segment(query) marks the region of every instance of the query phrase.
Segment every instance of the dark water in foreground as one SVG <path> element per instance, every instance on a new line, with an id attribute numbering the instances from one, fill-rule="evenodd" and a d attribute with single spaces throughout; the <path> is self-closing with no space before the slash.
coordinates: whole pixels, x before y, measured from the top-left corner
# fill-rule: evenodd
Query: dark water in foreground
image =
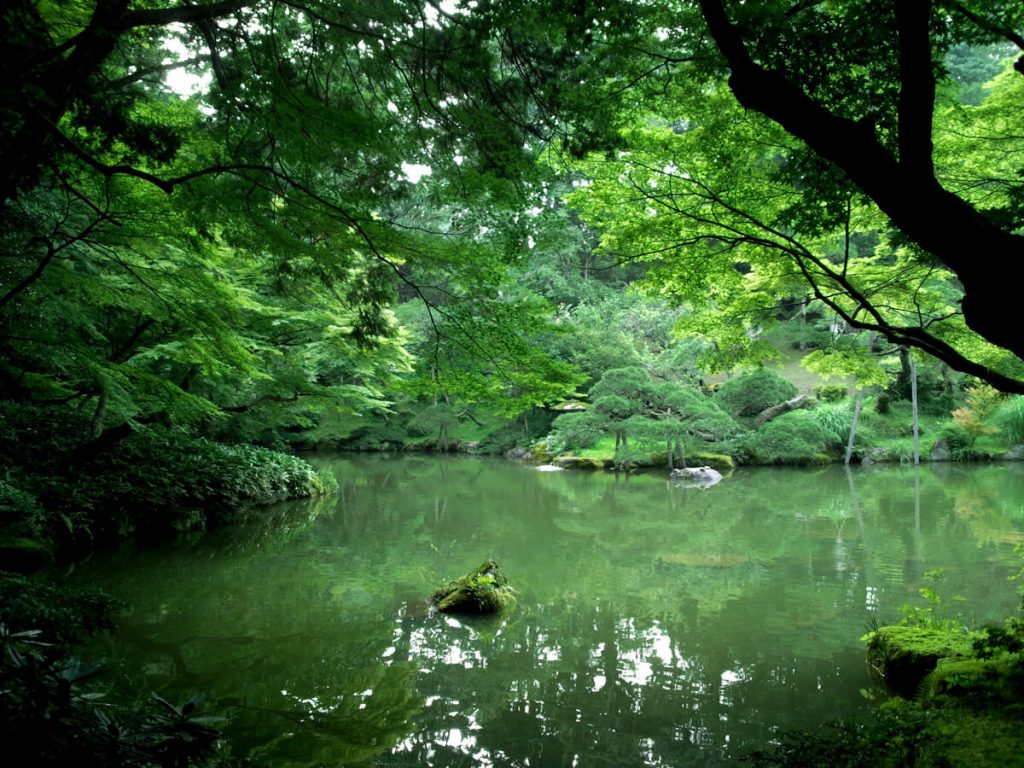
<path id="1" fill-rule="evenodd" d="M 973 621 L 999 619 L 1015 609 L 1013 544 L 1024 541 L 1024 466 L 934 467 L 873 469 L 745 469 L 708 491 L 669 487 L 663 477 L 539 471 L 494 459 L 395 458 L 322 458 L 337 471 L 342 494 L 319 504 L 280 505 L 258 523 L 156 548 L 132 548 L 97 555 L 71 573 L 71 582 L 99 584 L 130 604 L 119 635 L 98 648 L 125 677 L 182 701 L 198 691 L 206 693 L 205 711 L 224 712 L 236 751 L 275 766 L 351 765 L 410 766 L 683 766 L 725 764 L 789 730 L 868 710 L 879 693 L 867 677 L 860 637 L 870 616 L 891 621 L 926 582 L 929 569 L 945 568 L 939 592 L 968 598 L 949 605 Z M 498 559 L 520 595 L 517 611 L 501 619 L 466 620 L 430 615 L 423 599 L 443 577 L 459 575 L 489 556 Z"/>

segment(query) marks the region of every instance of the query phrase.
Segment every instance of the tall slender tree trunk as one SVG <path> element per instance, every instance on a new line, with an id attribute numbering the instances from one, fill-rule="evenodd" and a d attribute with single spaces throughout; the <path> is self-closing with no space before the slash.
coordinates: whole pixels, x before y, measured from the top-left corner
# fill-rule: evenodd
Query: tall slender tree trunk
<path id="1" fill-rule="evenodd" d="M 916 364 L 911 354 L 910 359 L 911 385 L 912 405 L 913 441 L 913 461 L 914 465 L 919 465 L 919 430 L 918 407 L 918 400 L 917 379 Z"/>
<path id="2" fill-rule="evenodd" d="M 844 459 L 844 464 L 848 465 L 851 460 L 852 452 L 856 434 L 858 422 L 863 400 L 863 391 L 858 389 L 856 394 L 854 410 L 849 436 Z"/>
<path id="3" fill-rule="evenodd" d="M 671 439 L 667 440 L 667 456 L 668 468 L 671 472 L 674 468 L 673 459 L 674 447 L 673 443 Z"/>

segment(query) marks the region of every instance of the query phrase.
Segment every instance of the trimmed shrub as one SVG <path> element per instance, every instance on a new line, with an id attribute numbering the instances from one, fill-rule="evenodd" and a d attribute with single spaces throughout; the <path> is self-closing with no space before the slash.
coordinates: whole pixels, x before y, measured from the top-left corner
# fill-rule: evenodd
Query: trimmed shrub
<path id="1" fill-rule="evenodd" d="M 814 387 L 813 391 L 816 398 L 824 402 L 834 402 L 842 400 L 848 396 L 848 387 L 843 384 L 821 384 Z"/>
<path id="2" fill-rule="evenodd" d="M 726 412 L 737 417 L 753 417 L 765 409 L 795 397 L 798 392 L 797 387 L 773 371 L 766 368 L 759 368 L 722 384 L 715 393 L 715 400 Z"/>
<path id="3" fill-rule="evenodd" d="M 595 445 L 606 432 L 606 421 L 598 414 L 588 411 L 564 413 L 552 422 L 552 431 L 548 439 L 548 445 L 551 451 L 556 454 L 569 449 L 589 448 Z"/>
<path id="4" fill-rule="evenodd" d="M 811 412 L 803 411 L 793 411 L 769 422 L 744 440 L 744 448 L 755 464 L 797 464 L 818 463 L 828 458 L 824 455 L 832 441 L 831 435 L 820 425 Z"/>

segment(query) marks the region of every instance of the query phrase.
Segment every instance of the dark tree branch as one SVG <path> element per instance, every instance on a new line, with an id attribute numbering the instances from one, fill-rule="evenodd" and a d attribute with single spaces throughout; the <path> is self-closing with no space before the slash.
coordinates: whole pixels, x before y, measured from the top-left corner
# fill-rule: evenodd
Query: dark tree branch
<path id="1" fill-rule="evenodd" d="M 943 263 L 958 277 L 964 289 L 963 312 L 967 326 L 992 343 L 1004 347 L 1024 360 L 1024 336 L 1006 319 L 1005 310 L 1019 302 L 1019 292 L 1013 282 L 1006 279 L 1001 265 L 1017 262 L 1024 254 L 1024 236 L 1004 230 L 960 198 L 942 187 L 931 172 L 931 160 L 922 161 L 926 148 L 908 146 L 912 135 L 922 136 L 922 114 L 901 116 L 901 127 L 909 122 L 905 152 L 917 162 L 901 163 L 880 143 L 872 124 L 839 116 L 815 101 L 781 72 L 767 69 L 752 59 L 737 28 L 728 19 L 723 0 L 698 0 L 711 35 L 731 70 L 729 84 L 739 103 L 768 117 L 843 171 L 886 214 L 901 232 Z M 900 53 L 907 58 L 907 89 L 920 73 L 921 42 L 917 16 L 910 11 L 906 36 L 898 38 L 898 45 L 909 44 L 913 50 Z M 907 94 L 908 107 L 920 99 Z"/>
<path id="2" fill-rule="evenodd" d="M 900 89 L 898 111 L 898 132 L 899 162 L 909 173 L 922 178 L 934 178 L 934 171 L 932 157 L 932 121 L 935 97 L 935 85 L 929 28 L 931 5 L 930 0 L 899 0 L 894 6 L 899 42 Z"/>

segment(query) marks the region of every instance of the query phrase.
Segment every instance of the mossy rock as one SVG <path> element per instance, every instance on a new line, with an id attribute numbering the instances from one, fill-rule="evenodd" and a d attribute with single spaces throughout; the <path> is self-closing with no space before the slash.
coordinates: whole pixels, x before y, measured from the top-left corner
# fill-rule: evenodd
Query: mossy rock
<path id="1" fill-rule="evenodd" d="M 449 613 L 487 614 L 500 612 L 515 606 L 515 595 L 499 565 L 493 560 L 488 560 L 463 577 L 450 581 L 432 594 L 431 601 L 439 611 Z"/>
<path id="2" fill-rule="evenodd" d="M 551 462 L 555 465 L 564 469 L 591 470 L 601 470 L 605 468 L 605 460 L 601 459 L 583 457 L 568 455 L 564 455 L 556 458 Z"/>
<path id="3" fill-rule="evenodd" d="M 702 452 L 698 452 L 688 457 L 688 463 L 697 466 L 709 466 L 723 473 L 731 471 L 735 469 L 735 462 L 732 456 L 725 454 L 721 454 Z"/>
<path id="4" fill-rule="evenodd" d="M 966 656 L 970 654 L 972 647 L 972 638 L 962 632 L 929 628 L 902 626 L 885 626 L 871 633 L 868 643 L 867 655 L 869 663 L 880 673 L 890 687 L 898 694 L 909 697 L 916 695 L 923 681 L 938 665 L 939 660 Z"/>
<path id="5" fill-rule="evenodd" d="M 993 692 L 998 686 L 1000 680 L 1009 676 L 1013 672 L 1005 659 L 947 658 L 940 659 L 935 669 L 926 677 L 923 690 L 929 697 L 942 696 L 961 697 Z"/>
<path id="6" fill-rule="evenodd" d="M 552 454 L 545 441 L 541 441 L 530 447 L 530 461 L 536 464 L 547 464 L 551 462 L 552 458 Z"/>

